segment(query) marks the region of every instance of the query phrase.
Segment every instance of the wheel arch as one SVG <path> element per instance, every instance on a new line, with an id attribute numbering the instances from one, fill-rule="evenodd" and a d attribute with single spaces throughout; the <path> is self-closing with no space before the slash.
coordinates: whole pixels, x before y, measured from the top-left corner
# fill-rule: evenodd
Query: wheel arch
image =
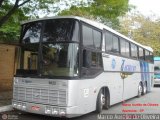
<path id="1" fill-rule="evenodd" d="M 106 94 L 108 98 L 107 99 L 109 103 L 110 106 L 110 91 L 108 86 L 105 86 L 101 87 L 101 89 L 99 91 L 102 89 L 103 93 L 104 91 L 105 93 Z"/>

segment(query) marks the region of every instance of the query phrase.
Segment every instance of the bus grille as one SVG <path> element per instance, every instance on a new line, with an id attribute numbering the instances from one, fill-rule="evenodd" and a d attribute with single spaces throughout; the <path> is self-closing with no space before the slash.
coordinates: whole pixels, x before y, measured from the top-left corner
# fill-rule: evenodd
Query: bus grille
<path id="1" fill-rule="evenodd" d="M 13 92 L 13 99 L 14 99 L 22 101 L 32 102 L 37 103 L 46 104 L 57 105 L 61 105 L 66 106 L 67 102 L 67 92 L 64 90 L 56 90 L 44 88 L 35 88 L 25 87 L 21 87 L 15 86 Z"/>

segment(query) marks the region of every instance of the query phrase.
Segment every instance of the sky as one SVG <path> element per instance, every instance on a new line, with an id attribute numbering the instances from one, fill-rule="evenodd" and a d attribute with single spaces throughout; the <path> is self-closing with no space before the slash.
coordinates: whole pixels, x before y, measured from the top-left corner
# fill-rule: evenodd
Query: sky
<path id="1" fill-rule="evenodd" d="M 139 12 L 145 15 L 148 16 L 154 13 L 156 16 L 160 16 L 160 0 L 129 0 L 129 3 L 135 5 L 136 6 L 136 10 L 141 11 Z"/>

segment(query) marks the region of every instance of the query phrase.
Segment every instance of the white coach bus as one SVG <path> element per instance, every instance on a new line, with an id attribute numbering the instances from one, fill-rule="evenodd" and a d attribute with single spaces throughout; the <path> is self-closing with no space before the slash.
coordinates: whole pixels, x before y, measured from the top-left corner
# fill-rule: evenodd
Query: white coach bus
<path id="1" fill-rule="evenodd" d="M 153 72 L 154 68 L 153 63 L 153 50 L 138 43 L 132 40 L 104 25 L 84 18 L 72 16 L 63 16 L 59 17 L 46 18 L 24 22 L 22 26 L 21 36 L 20 40 L 21 48 L 19 52 L 20 55 L 19 60 L 19 66 L 14 77 L 13 94 L 13 100 L 12 102 L 13 108 L 27 112 L 52 116 L 60 116 L 70 117 L 79 116 L 94 111 L 101 112 L 103 108 L 107 109 L 112 105 L 135 96 L 140 96 L 145 94 L 151 90 L 152 86 Z"/>

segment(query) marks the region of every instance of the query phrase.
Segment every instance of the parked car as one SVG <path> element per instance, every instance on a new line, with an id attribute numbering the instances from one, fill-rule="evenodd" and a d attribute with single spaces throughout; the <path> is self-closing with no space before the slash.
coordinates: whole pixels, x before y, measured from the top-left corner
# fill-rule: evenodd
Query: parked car
<path id="1" fill-rule="evenodd" d="M 154 68 L 154 85 L 160 85 L 160 67 L 156 66 Z"/>

